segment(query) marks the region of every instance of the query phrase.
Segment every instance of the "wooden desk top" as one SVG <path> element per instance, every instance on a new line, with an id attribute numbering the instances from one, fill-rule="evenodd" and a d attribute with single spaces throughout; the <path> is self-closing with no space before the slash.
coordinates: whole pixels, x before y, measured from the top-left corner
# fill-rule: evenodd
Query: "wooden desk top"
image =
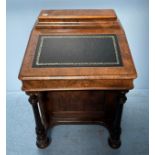
<path id="1" fill-rule="evenodd" d="M 133 61 L 124 31 L 114 11 L 112 10 L 42 10 L 33 28 L 26 50 L 21 69 L 19 74 L 19 78 L 22 82 L 22 89 L 25 91 L 35 91 L 58 90 L 81 90 L 100 89 L 107 90 L 127 89 L 133 89 L 133 81 L 137 76 Z"/>

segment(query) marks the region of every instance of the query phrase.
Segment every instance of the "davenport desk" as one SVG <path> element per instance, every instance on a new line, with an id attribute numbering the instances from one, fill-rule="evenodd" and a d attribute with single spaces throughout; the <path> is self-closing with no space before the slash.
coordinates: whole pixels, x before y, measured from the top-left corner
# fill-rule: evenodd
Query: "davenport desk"
<path id="1" fill-rule="evenodd" d="M 77 124 L 83 124 L 87 123 L 92 124 L 100 124 L 105 126 L 108 130 L 110 135 L 108 140 L 109 144 L 112 148 L 118 148 L 121 144 L 120 136 L 121 134 L 121 120 L 123 105 L 127 101 L 126 94 L 133 86 L 133 81 L 137 76 L 130 51 L 124 31 L 114 11 L 112 10 L 42 10 L 32 30 L 19 75 L 19 78 L 22 82 L 22 89 L 29 97 L 29 101 L 33 109 L 36 126 L 36 131 L 37 139 L 36 143 L 39 148 L 44 148 L 48 146 L 50 141 L 47 132 L 53 126 L 59 124 L 68 124 L 72 123 Z"/>

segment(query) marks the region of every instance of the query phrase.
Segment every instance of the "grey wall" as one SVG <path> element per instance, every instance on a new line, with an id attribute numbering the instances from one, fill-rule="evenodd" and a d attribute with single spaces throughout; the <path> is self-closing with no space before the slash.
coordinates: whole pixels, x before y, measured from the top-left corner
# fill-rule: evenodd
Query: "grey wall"
<path id="1" fill-rule="evenodd" d="M 73 0 L 27 0 L 23 1 L 19 0 L 7 0 L 7 60 L 7 91 L 9 92 L 16 91 L 20 91 L 21 84 L 17 77 L 25 50 L 31 29 L 41 9 L 72 9 L 77 8 L 75 9 L 93 8 L 91 9 L 100 8 L 110 8 L 115 9 L 119 18 L 120 18 L 122 24 L 126 32 L 129 44 L 135 63 L 138 73 L 138 78 L 135 82 L 135 89 L 148 89 L 148 56 L 149 52 L 148 47 L 148 0 L 127 0 L 123 1 L 109 0 L 77 0 L 79 1 Z"/>

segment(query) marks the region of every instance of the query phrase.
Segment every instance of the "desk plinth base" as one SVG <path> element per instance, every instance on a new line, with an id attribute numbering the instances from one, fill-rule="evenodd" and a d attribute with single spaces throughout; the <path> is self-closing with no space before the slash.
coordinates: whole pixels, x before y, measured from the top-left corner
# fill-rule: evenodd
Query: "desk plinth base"
<path id="1" fill-rule="evenodd" d="M 49 144 L 49 139 L 47 134 L 48 130 L 55 125 L 60 124 L 98 124 L 103 125 L 109 130 L 110 136 L 108 140 L 109 144 L 112 148 L 119 148 L 121 144 L 120 136 L 121 134 L 121 120 L 123 105 L 126 101 L 126 96 L 127 90 L 108 91 L 98 90 L 90 90 L 88 91 L 84 90 L 79 91 L 57 91 L 35 92 L 26 92 L 30 96 L 29 101 L 31 104 L 33 109 L 36 125 L 36 129 L 37 141 L 36 143 L 39 148 L 46 148 Z"/>

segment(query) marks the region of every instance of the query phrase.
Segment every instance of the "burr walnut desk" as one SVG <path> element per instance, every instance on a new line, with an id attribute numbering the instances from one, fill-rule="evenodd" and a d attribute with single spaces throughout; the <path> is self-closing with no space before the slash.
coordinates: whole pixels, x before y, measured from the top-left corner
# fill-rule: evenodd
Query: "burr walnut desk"
<path id="1" fill-rule="evenodd" d="M 112 148 L 118 148 L 121 144 L 120 138 L 121 132 L 121 120 L 123 105 L 126 100 L 126 93 L 133 88 L 133 81 L 136 77 L 136 72 L 130 51 L 124 31 L 114 11 L 112 10 L 42 10 L 32 30 L 19 75 L 19 78 L 22 82 L 22 90 L 26 92 L 33 109 L 36 126 L 37 139 L 36 143 L 39 148 L 44 148 L 48 146 L 50 141 L 48 135 L 48 131 L 53 125 L 62 124 L 68 124 L 72 123 L 77 124 L 83 124 L 87 123 L 104 125 L 108 130 L 110 135 L 108 140 L 109 144 Z"/>

